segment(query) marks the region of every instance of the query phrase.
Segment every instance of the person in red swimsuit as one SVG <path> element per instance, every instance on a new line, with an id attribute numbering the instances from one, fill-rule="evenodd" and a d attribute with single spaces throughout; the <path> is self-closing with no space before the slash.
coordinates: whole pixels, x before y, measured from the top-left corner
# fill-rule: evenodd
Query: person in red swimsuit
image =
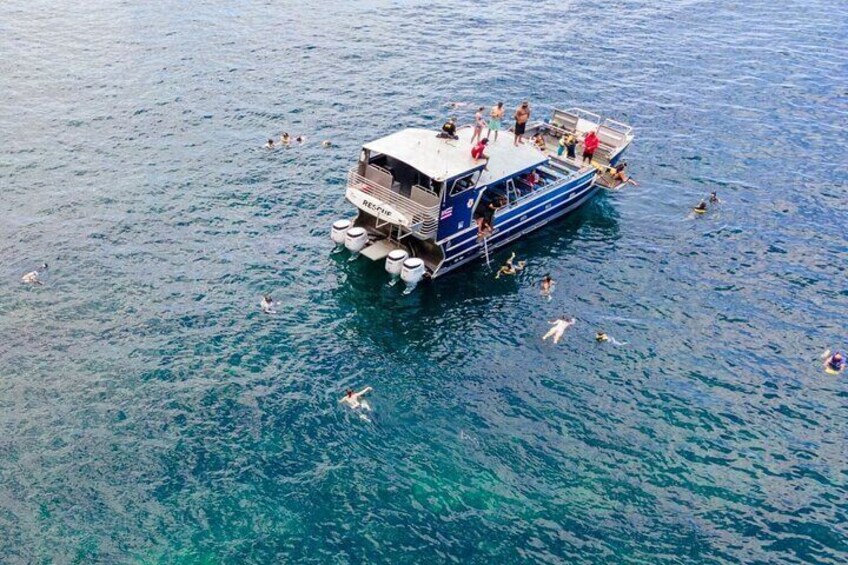
<path id="1" fill-rule="evenodd" d="M 591 162 L 594 154 L 600 143 L 595 131 L 590 131 L 586 136 L 584 140 L 584 148 L 582 158 L 584 163 L 587 161 Z"/>
<path id="2" fill-rule="evenodd" d="M 484 159 L 487 160 L 490 158 L 484 153 L 486 147 L 488 143 L 488 138 L 483 138 L 479 143 L 472 148 L 471 152 L 471 156 L 476 160 Z"/>

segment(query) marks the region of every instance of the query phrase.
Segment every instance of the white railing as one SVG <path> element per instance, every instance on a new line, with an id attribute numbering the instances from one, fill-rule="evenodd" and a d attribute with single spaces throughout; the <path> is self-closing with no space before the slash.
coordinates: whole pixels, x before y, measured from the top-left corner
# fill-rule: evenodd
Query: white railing
<path id="1" fill-rule="evenodd" d="M 435 236 L 438 228 L 439 216 L 439 204 L 427 206 L 368 179 L 358 174 L 355 170 L 351 170 L 348 175 L 346 194 L 347 199 L 357 207 L 376 217 L 380 221 L 404 227 L 410 232 L 420 238 L 425 239 Z"/>

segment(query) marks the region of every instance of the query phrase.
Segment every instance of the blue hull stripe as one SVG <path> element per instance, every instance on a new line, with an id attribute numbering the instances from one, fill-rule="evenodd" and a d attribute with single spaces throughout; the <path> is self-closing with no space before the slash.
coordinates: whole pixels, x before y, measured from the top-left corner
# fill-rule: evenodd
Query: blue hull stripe
<path id="1" fill-rule="evenodd" d="M 544 212 L 551 209 L 558 208 L 565 204 L 580 199 L 589 187 L 594 176 L 590 175 L 543 195 L 539 199 L 531 201 L 520 207 L 509 210 L 502 214 L 495 217 L 496 232 L 488 238 L 490 246 L 504 237 L 516 228 L 530 222 L 537 221 L 544 216 Z M 474 247 L 478 247 L 480 243 L 477 239 L 477 230 L 475 229 L 460 241 L 451 243 L 446 251 L 446 261 L 450 261 L 457 256 L 467 252 Z M 537 212 L 541 209 L 541 213 Z"/>
<path id="2" fill-rule="evenodd" d="M 576 209 L 589 200 L 601 188 L 597 186 L 591 186 L 591 177 L 588 183 L 584 183 L 579 193 L 575 193 L 574 198 L 562 199 L 544 208 L 538 213 L 521 221 L 515 222 L 508 228 L 499 229 L 497 233 L 488 238 L 488 246 L 490 252 L 507 244 L 565 214 Z M 451 247 L 441 267 L 433 276 L 440 276 L 460 266 L 483 256 L 483 249 L 481 243 L 477 241 L 476 231 L 471 238 Z M 525 215 L 526 210 L 517 210 L 519 219 Z"/>

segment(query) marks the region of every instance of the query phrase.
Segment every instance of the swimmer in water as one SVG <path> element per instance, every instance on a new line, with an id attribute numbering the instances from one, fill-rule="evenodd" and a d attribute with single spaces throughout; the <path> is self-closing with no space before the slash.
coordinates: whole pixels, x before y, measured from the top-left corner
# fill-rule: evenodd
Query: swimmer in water
<path id="1" fill-rule="evenodd" d="M 21 282 L 26 284 L 43 285 L 43 283 L 40 279 L 40 274 L 38 270 L 37 270 L 24 274 L 21 279 Z M 45 262 L 41 267 L 42 272 L 48 270 L 48 266 Z"/>
<path id="2" fill-rule="evenodd" d="M 274 308 L 274 301 L 270 296 L 266 295 L 261 299 L 260 306 L 262 311 L 267 314 L 274 314 L 277 312 Z"/>
<path id="3" fill-rule="evenodd" d="M 330 140 L 325 140 L 323 141 L 322 142 L 322 147 L 327 148 L 334 146 Z"/>
<path id="4" fill-rule="evenodd" d="M 303 144 L 306 140 L 307 139 L 303 136 L 297 136 L 295 139 L 295 141 L 299 144 Z"/>
<path id="5" fill-rule="evenodd" d="M 546 274 L 543 278 L 541 282 L 541 294 L 547 297 L 550 301 L 551 295 L 555 282 L 550 275 L 551 274 Z"/>
<path id="6" fill-rule="evenodd" d="M 693 210 L 696 214 L 704 214 L 707 210 L 707 205 L 706 201 L 702 200 L 701 201 Z"/>
<path id="7" fill-rule="evenodd" d="M 269 138 L 265 146 L 268 149 L 274 149 L 275 146 L 274 141 L 274 140 Z"/>
<path id="8" fill-rule="evenodd" d="M 552 326 L 543 337 L 543 341 L 553 336 L 553 343 L 557 345 L 563 334 L 568 328 L 576 323 L 576 321 L 573 317 L 569 319 L 564 316 L 551 322 Z"/>
<path id="9" fill-rule="evenodd" d="M 713 191 L 715 192 L 711 192 L 709 199 L 710 204 L 718 204 L 721 202 L 717 195 L 717 192 Z"/>
<path id="10" fill-rule="evenodd" d="M 825 369 L 835 373 L 841 373 L 845 368 L 848 363 L 846 360 L 846 355 L 840 351 L 836 351 L 825 360 Z M 830 352 L 826 352 L 826 355 Z"/>
<path id="11" fill-rule="evenodd" d="M 597 331 L 595 338 L 598 343 L 609 343 L 616 346 L 621 346 L 628 344 L 625 342 L 620 342 L 606 333 L 601 331 Z"/>
<path id="12" fill-rule="evenodd" d="M 353 409 L 357 409 L 361 408 L 370 411 L 370 407 L 365 400 L 360 401 L 360 397 L 373 390 L 372 387 L 367 387 L 358 392 L 354 392 L 351 388 L 347 390 L 344 397 L 338 402 L 347 404 Z"/>
<path id="13" fill-rule="evenodd" d="M 520 261 L 516 264 L 512 264 L 516 256 L 514 251 L 511 256 L 502 267 L 501 267 L 496 275 L 496 279 L 502 275 L 515 275 L 525 267 L 526 263 L 525 261 Z"/>
<path id="14" fill-rule="evenodd" d="M 281 136 L 280 141 L 281 145 L 286 146 L 286 147 L 290 145 L 291 141 L 291 139 L 290 135 L 286 132 L 284 132 Z"/>

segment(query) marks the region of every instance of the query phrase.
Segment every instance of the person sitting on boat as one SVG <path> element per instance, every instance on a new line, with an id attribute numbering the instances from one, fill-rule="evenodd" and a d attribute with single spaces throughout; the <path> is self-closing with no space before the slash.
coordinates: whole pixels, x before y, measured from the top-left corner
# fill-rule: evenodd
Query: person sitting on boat
<path id="1" fill-rule="evenodd" d="M 546 149 L 546 143 L 543 134 L 540 132 L 533 137 L 533 141 L 536 147 L 544 152 Z"/>
<path id="2" fill-rule="evenodd" d="M 639 186 L 637 182 L 625 173 L 627 166 L 627 162 L 623 162 L 616 165 L 612 170 L 612 175 L 613 181 L 616 181 L 620 183 L 629 183 L 635 186 Z"/>
<path id="3" fill-rule="evenodd" d="M 846 360 L 846 356 L 842 351 L 837 351 L 830 356 L 825 362 L 825 368 L 833 373 L 839 373 L 843 371 L 848 363 Z"/>
<path id="4" fill-rule="evenodd" d="M 486 216 L 478 216 L 475 220 L 477 224 L 478 228 L 478 238 L 487 237 L 492 233 L 493 228 L 491 224 L 489 219 L 486 218 Z"/>
<path id="5" fill-rule="evenodd" d="M 584 147 L 582 158 L 583 162 L 591 162 L 595 152 L 600 145 L 600 141 L 595 131 L 590 131 L 586 136 L 583 143 Z"/>
<path id="6" fill-rule="evenodd" d="M 535 171 L 531 171 L 523 177 L 524 182 L 529 186 L 530 190 L 535 189 L 536 185 L 540 183 L 540 177 Z"/>
<path id="7" fill-rule="evenodd" d="M 489 142 L 488 138 L 483 138 L 472 148 L 471 153 L 472 158 L 476 160 L 488 160 L 489 156 L 484 153 L 485 149 Z"/>
<path id="8" fill-rule="evenodd" d="M 706 201 L 702 200 L 700 202 L 693 210 L 696 214 L 702 214 L 706 213 L 707 209 L 707 205 Z"/>
<path id="9" fill-rule="evenodd" d="M 442 131 L 436 136 L 444 139 L 449 139 L 458 140 L 458 136 L 456 134 L 456 127 L 455 118 L 451 117 L 444 123 L 441 129 Z"/>
<path id="10" fill-rule="evenodd" d="M 503 275 L 516 275 L 520 271 L 524 269 L 526 262 L 524 261 L 519 261 L 516 265 L 513 262 L 517 254 L 514 251 L 508 260 L 507 260 L 505 264 L 501 267 L 496 275 L 496 279 Z"/>

